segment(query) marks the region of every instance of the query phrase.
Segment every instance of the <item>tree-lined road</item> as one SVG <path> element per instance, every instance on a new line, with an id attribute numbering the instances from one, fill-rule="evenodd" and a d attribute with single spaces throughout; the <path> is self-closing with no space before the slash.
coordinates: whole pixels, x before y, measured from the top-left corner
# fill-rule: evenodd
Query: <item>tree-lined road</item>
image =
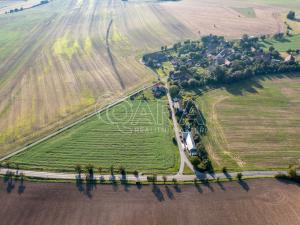
<path id="1" fill-rule="evenodd" d="M 78 179 L 78 174 L 72 173 L 63 173 L 35 171 L 24 170 L 8 169 L 4 169 L 0 169 L 0 175 L 4 175 L 10 172 L 14 174 L 21 174 L 21 173 L 25 176 L 30 177 L 37 178 L 61 180 L 73 180 Z M 165 176 L 168 181 L 172 181 L 174 178 L 178 181 L 193 181 L 195 178 L 200 179 L 214 180 L 219 179 L 228 179 L 228 180 L 236 178 L 238 173 L 234 172 L 225 174 L 224 173 L 208 174 L 197 172 L 197 175 L 181 175 L 183 174 L 169 175 Z M 97 180 L 103 179 L 109 181 L 115 180 L 117 181 L 124 180 L 136 182 L 137 181 L 147 181 L 147 175 L 141 175 L 137 176 L 131 175 L 124 176 L 120 175 L 105 175 L 95 174 L 94 177 Z M 244 171 L 242 173 L 244 178 L 257 178 L 274 177 L 279 174 L 283 174 L 287 175 L 288 173 L 285 171 Z M 164 181 L 164 176 L 157 176 L 157 181 Z M 85 174 L 82 174 L 80 178 L 85 179 Z"/>
<path id="2" fill-rule="evenodd" d="M 180 163 L 180 168 L 178 172 L 178 175 L 182 175 L 184 170 L 184 166 L 186 165 L 187 166 L 194 172 L 195 172 L 193 167 L 191 163 L 185 154 L 184 148 L 180 136 L 180 130 L 178 126 L 173 105 L 173 102 L 171 97 L 169 91 L 167 91 L 167 96 L 171 112 L 171 113 L 173 124 L 175 135 L 175 136 L 179 150 L 181 162 Z M 167 90 L 169 90 L 168 87 L 168 85 L 166 85 Z"/>

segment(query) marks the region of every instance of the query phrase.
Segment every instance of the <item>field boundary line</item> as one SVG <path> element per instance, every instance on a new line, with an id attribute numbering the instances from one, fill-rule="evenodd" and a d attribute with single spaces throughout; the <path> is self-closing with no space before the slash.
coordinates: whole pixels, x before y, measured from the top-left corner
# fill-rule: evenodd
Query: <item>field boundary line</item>
<path id="1" fill-rule="evenodd" d="M 0 158 L 0 162 L 8 159 L 12 157 L 41 143 L 75 126 L 94 116 L 107 110 L 119 104 L 134 95 L 138 93 L 155 85 L 158 82 L 154 82 L 154 83 L 148 85 L 144 85 L 140 88 L 123 97 L 121 97 L 113 102 L 105 106 L 100 109 L 90 113 L 84 115 L 79 119 L 61 128 L 60 128 L 52 133 L 33 142 L 24 147 L 21 148 Z"/>

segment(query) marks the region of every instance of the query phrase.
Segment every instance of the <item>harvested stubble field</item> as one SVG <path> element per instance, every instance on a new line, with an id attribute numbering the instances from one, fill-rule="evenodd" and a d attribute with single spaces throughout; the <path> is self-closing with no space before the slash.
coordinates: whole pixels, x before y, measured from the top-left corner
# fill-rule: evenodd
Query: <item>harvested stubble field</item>
<path id="1" fill-rule="evenodd" d="M 10 161 L 19 164 L 20 168 L 29 169 L 74 172 L 74 168 L 76 164 L 86 165 L 89 163 L 93 164 L 96 168 L 101 167 L 108 172 L 112 165 L 118 170 L 119 166 L 123 166 L 128 171 L 151 172 L 172 173 L 177 171 L 179 162 L 178 151 L 177 146 L 173 144 L 172 139 L 174 133 L 171 122 L 168 117 L 167 100 L 163 99 L 155 100 L 150 98 L 146 101 L 138 99 L 126 101 L 105 112 L 94 117 L 85 122 L 74 127 L 47 141 L 11 158 Z"/>
<path id="2" fill-rule="evenodd" d="M 289 165 L 296 164 L 300 158 L 300 119 L 299 115 L 300 109 L 300 77 L 296 75 L 287 76 L 283 75 L 276 77 L 263 77 L 235 84 L 231 86 L 217 89 L 207 92 L 197 99 L 198 102 L 206 118 L 209 129 L 207 137 L 205 139 L 210 155 L 214 162 L 215 169 L 220 170 L 224 166 L 233 170 L 258 170 L 287 169 Z"/>
<path id="3" fill-rule="evenodd" d="M 150 185 L 141 186 L 125 185 L 99 185 L 87 191 L 85 186 L 76 188 L 75 184 L 41 183 L 30 183 L 26 182 L 22 185 L 18 182 L 14 183 L 14 187 L 7 188 L 7 184 L 0 182 L 0 199 L 1 205 L 0 210 L 1 224 L 10 225 L 49 225 L 105 225 L 109 224 L 120 225 L 177 225 L 181 224 L 190 225 L 200 224 L 221 225 L 231 225 L 235 224 L 252 225 L 270 224 L 275 225 L 300 225 L 299 213 L 300 209 L 300 189 L 298 184 L 286 182 L 281 182 L 271 179 L 265 180 L 251 180 L 238 183 L 236 182 L 201 185 L 197 187 L 190 185 L 179 186 L 167 185 L 169 186 L 159 185 L 154 188 Z"/>
<path id="4" fill-rule="evenodd" d="M 185 0 L 181 2 L 160 3 L 156 1 L 132 1 L 126 2 L 114 0 L 54 0 L 48 4 L 13 14 L 0 16 L 0 156 L 7 154 L 16 148 L 30 142 L 58 128 L 92 110 L 95 105 L 101 106 L 153 79 L 152 73 L 139 63 L 138 55 L 159 49 L 161 45 L 171 44 L 178 40 L 197 37 L 201 30 L 201 35 L 211 33 L 237 37 L 244 33 L 254 34 L 265 33 L 274 33 L 283 28 L 276 15 L 284 9 L 229 0 L 225 1 L 207 1 Z M 239 14 L 231 7 L 246 8 L 253 8 L 256 18 L 249 18 Z"/>

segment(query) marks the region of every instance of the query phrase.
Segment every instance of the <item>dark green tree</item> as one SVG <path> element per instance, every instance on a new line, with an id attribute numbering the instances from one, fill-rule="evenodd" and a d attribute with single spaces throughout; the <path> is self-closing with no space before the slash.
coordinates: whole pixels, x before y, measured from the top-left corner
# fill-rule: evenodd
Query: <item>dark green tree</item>
<path id="1" fill-rule="evenodd" d="M 296 16 L 295 12 L 293 11 L 289 11 L 288 15 L 287 13 L 287 18 L 291 20 L 294 20 Z"/>
<path id="2" fill-rule="evenodd" d="M 169 92 L 171 96 L 171 97 L 175 97 L 178 96 L 178 95 L 180 91 L 179 87 L 176 85 L 172 85 L 171 87 L 170 85 Z"/>

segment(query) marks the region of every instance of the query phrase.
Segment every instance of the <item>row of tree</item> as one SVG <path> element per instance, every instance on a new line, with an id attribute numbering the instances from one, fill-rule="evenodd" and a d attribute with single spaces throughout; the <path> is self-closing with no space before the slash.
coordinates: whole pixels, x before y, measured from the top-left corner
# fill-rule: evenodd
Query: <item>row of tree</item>
<path id="1" fill-rule="evenodd" d="M 82 165 L 78 164 L 74 167 L 75 172 L 79 174 L 77 175 L 80 175 L 85 172 L 90 178 L 93 178 L 94 176 L 95 171 L 97 171 L 100 175 L 103 171 L 103 168 L 101 167 L 97 167 L 97 169 L 94 165 L 90 164 L 87 165 L 83 167 Z M 119 167 L 117 170 L 122 176 L 126 176 L 127 173 L 125 167 L 121 166 L 119 166 Z M 111 175 L 114 175 L 116 171 L 116 168 L 115 170 L 114 166 L 111 166 L 109 170 Z M 136 176 L 138 176 L 138 171 L 136 170 L 132 173 Z"/>

